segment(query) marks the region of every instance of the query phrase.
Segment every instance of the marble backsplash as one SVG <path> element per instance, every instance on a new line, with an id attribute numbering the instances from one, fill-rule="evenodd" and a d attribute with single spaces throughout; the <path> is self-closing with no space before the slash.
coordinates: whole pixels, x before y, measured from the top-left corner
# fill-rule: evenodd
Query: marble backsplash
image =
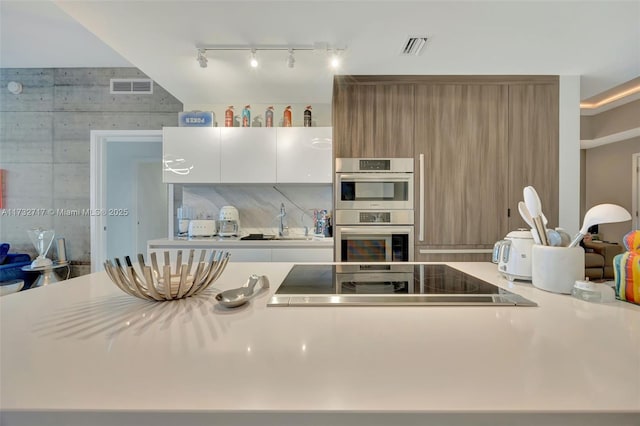
<path id="1" fill-rule="evenodd" d="M 301 185 L 290 184 L 262 185 L 255 184 L 249 185 L 228 184 L 204 185 L 175 185 L 174 187 L 174 210 L 181 206 L 189 206 L 192 213 L 192 219 L 217 219 L 221 207 L 228 205 L 235 206 L 239 210 L 241 235 L 247 235 L 251 233 L 277 234 L 280 221 L 280 214 L 281 202 L 285 207 L 284 225 L 289 227 L 289 235 L 304 235 L 305 227 L 309 227 L 309 232 L 313 234 L 313 209 L 325 209 L 331 213 L 333 204 L 331 184 Z"/>

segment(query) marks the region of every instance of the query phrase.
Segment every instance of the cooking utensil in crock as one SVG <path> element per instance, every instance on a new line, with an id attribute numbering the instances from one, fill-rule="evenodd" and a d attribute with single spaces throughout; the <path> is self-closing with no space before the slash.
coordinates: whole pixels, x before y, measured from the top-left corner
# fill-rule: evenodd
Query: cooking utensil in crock
<path id="1" fill-rule="evenodd" d="M 537 232 L 540 238 L 542 245 L 549 245 L 547 238 L 545 225 L 543 223 L 541 216 L 541 203 L 536 191 L 531 185 L 523 189 L 524 202 L 526 207 L 530 214 L 535 226 L 534 228 Z"/>
<path id="2" fill-rule="evenodd" d="M 562 242 L 562 238 L 561 234 L 557 231 L 552 229 L 547 229 L 546 232 L 548 241 L 550 246 L 557 246 L 555 247 L 563 246 Z"/>
<path id="3" fill-rule="evenodd" d="M 623 222 L 631 219 L 631 216 L 629 212 L 621 206 L 613 204 L 600 204 L 593 207 L 587 211 L 584 217 L 583 225 L 579 232 L 574 237 L 569 246 L 570 247 L 574 247 L 578 245 L 582 239 L 588 232 L 589 227 L 597 224 Z"/>
<path id="4" fill-rule="evenodd" d="M 522 200 L 518 204 L 518 210 L 523 220 L 528 224 L 530 228 L 534 228 L 535 226 L 532 218 L 530 213 L 525 204 Z"/>

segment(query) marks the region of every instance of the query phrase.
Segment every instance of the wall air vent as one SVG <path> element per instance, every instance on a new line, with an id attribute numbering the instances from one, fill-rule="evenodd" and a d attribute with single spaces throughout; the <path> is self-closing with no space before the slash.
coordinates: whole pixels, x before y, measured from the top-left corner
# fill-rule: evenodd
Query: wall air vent
<path id="1" fill-rule="evenodd" d="M 409 36 L 402 46 L 401 55 L 414 56 L 420 55 L 426 43 L 428 38 L 425 36 Z"/>
<path id="2" fill-rule="evenodd" d="M 110 94 L 153 94 L 153 80 L 149 79 L 110 79 Z"/>

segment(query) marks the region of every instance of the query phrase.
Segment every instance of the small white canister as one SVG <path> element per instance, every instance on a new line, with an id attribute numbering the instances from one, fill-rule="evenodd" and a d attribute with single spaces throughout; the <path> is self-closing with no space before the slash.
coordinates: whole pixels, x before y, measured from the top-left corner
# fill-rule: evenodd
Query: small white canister
<path id="1" fill-rule="evenodd" d="M 538 288 L 555 293 L 570 294 L 576 281 L 584 279 L 585 273 L 584 251 L 582 247 L 560 247 L 537 245 L 532 246 L 532 284 Z"/>

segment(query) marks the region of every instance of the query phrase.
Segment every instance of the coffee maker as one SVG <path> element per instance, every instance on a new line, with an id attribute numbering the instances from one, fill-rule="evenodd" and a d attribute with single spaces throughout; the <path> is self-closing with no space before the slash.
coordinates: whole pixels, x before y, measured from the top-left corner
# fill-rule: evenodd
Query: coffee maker
<path id="1" fill-rule="evenodd" d="M 240 229 L 239 212 L 235 207 L 231 206 L 223 206 L 220 210 L 219 214 L 218 227 L 218 235 L 223 237 L 236 236 L 240 235 Z"/>

